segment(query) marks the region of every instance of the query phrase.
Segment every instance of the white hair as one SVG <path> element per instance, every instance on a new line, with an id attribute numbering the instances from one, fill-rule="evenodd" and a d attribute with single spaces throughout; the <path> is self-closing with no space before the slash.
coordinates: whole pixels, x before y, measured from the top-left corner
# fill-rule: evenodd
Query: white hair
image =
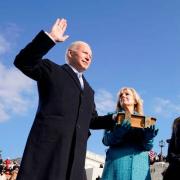
<path id="1" fill-rule="evenodd" d="M 66 50 L 65 55 L 65 59 L 67 63 L 69 63 L 68 56 L 69 55 L 67 55 L 69 50 L 73 50 L 76 51 L 79 45 L 83 45 L 89 47 L 90 51 L 91 49 L 91 48 L 89 44 L 83 41 L 74 41 L 76 42 L 72 42 Z"/>

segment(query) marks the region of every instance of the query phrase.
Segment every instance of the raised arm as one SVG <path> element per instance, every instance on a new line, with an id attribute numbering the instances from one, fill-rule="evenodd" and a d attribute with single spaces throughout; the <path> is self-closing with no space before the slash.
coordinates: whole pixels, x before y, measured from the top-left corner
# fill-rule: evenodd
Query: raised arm
<path id="1" fill-rule="evenodd" d="M 46 33 L 43 31 L 37 34 L 37 36 L 23 49 L 20 52 L 16 57 L 14 63 L 15 66 L 19 69 L 26 75 L 35 80 L 36 80 L 40 79 L 43 72 L 46 72 L 50 70 L 50 65 L 49 61 L 42 61 L 43 56 L 54 46 L 56 42 L 61 42 L 65 41 L 68 37 L 67 35 L 64 35 L 65 31 L 67 27 L 67 23 L 65 19 L 57 19 L 52 28 L 50 33 Z"/>

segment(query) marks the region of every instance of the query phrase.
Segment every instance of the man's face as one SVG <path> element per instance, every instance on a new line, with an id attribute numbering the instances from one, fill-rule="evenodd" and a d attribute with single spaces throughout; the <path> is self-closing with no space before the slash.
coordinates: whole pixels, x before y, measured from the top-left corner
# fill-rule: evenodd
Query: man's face
<path id="1" fill-rule="evenodd" d="M 91 63 L 92 57 L 92 53 L 91 49 L 87 46 L 83 44 L 78 44 L 76 48 L 68 51 L 69 55 L 68 57 L 69 61 L 70 66 L 71 65 L 80 72 L 82 72 L 86 70 L 89 66 Z"/>

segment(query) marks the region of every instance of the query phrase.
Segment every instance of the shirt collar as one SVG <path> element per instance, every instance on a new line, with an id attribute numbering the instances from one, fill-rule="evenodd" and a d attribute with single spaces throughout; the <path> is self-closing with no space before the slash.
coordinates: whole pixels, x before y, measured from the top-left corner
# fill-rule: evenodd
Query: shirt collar
<path id="1" fill-rule="evenodd" d="M 77 74 L 82 75 L 82 72 L 78 72 L 78 70 L 74 68 L 74 67 L 69 64 L 67 65 Z"/>

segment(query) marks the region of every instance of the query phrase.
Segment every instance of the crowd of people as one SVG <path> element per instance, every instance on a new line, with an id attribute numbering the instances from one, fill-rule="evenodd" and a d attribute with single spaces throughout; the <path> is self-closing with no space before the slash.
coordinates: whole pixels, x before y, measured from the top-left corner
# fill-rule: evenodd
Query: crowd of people
<path id="1" fill-rule="evenodd" d="M 17 175 L 19 170 L 20 164 L 19 162 L 15 160 L 11 160 L 10 158 L 7 158 L 3 160 L 1 154 L 0 155 L 0 180 L 16 180 Z M 166 156 L 162 156 L 160 152 L 159 154 L 152 150 L 151 150 L 148 152 L 150 165 L 152 165 L 157 162 L 167 162 L 167 158 Z M 98 176 L 97 180 L 101 180 L 103 179 L 99 176 Z"/>
<path id="2" fill-rule="evenodd" d="M 8 158 L 4 160 L 2 158 L 0 154 L 0 180 L 16 180 L 17 175 L 19 170 L 20 165 L 16 160 L 12 160 L 9 158 Z"/>
<path id="3" fill-rule="evenodd" d="M 148 153 L 149 155 L 149 161 L 150 165 L 152 165 L 156 162 L 167 162 L 167 158 L 164 154 L 163 156 L 160 152 L 159 154 L 151 149 Z"/>

